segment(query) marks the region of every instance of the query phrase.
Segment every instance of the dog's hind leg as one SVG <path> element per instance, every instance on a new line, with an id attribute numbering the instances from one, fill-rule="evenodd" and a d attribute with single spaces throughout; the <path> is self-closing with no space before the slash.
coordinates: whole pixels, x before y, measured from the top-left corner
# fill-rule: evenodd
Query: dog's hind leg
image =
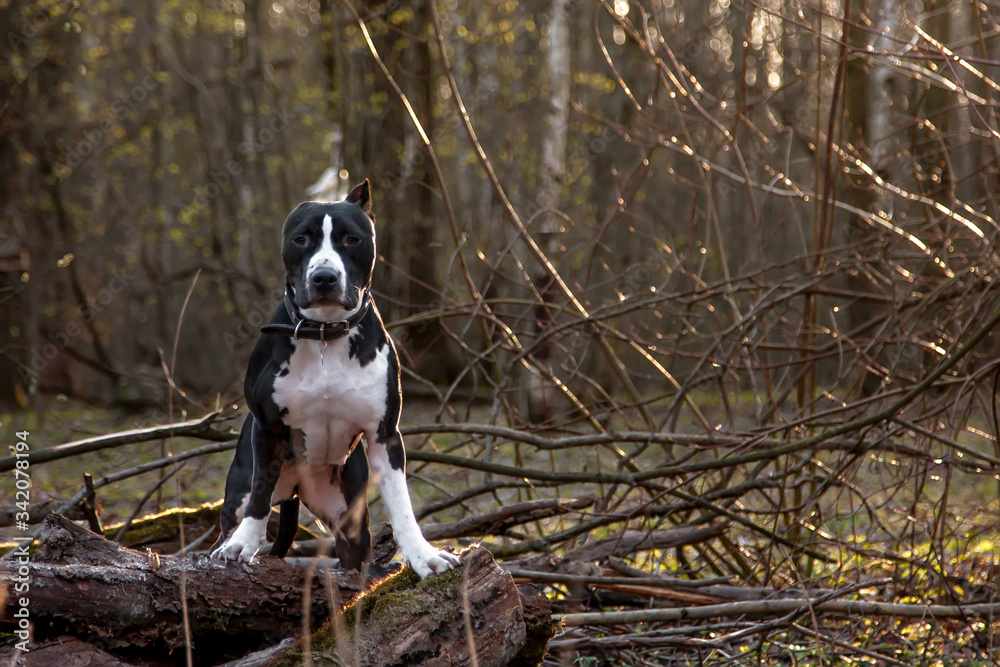
<path id="1" fill-rule="evenodd" d="M 367 501 L 367 492 L 369 473 L 367 455 L 364 447 L 356 440 L 354 447 L 346 462 L 339 468 L 339 485 L 346 504 L 346 510 L 340 520 L 336 532 L 336 549 L 342 568 L 360 570 L 370 560 L 372 548 Z"/>
<path id="2" fill-rule="evenodd" d="M 335 534 L 336 552 L 345 569 L 360 569 L 371 555 L 371 539 L 366 498 L 368 475 L 367 457 L 363 446 L 356 445 L 344 464 L 327 466 L 302 466 L 299 481 L 299 495 L 304 505 L 324 523 Z"/>
<path id="3" fill-rule="evenodd" d="M 293 542 L 298 530 L 299 502 L 298 496 L 280 503 L 280 518 L 278 532 L 269 552 L 269 555 L 284 558 Z"/>

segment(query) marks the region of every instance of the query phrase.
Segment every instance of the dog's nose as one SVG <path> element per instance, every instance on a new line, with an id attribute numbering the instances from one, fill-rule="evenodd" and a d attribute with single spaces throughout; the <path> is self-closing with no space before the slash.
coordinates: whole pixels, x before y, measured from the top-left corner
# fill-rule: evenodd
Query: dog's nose
<path id="1" fill-rule="evenodd" d="M 325 269 L 321 269 L 314 272 L 310 279 L 312 284 L 315 288 L 322 289 L 334 287 L 338 285 L 339 281 L 339 274 L 333 270 Z"/>

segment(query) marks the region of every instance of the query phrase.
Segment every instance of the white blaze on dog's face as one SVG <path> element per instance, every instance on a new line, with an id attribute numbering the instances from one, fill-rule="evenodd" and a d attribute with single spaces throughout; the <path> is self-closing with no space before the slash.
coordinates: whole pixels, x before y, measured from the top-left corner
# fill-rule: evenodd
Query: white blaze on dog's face
<path id="1" fill-rule="evenodd" d="M 287 286 L 294 303 L 306 319 L 326 322 L 344 321 L 360 309 L 364 292 L 369 288 L 375 259 L 374 228 L 368 180 L 354 188 L 344 201 L 334 203 L 308 202 L 299 205 L 286 219 L 283 229 L 282 256 L 286 271 Z"/>

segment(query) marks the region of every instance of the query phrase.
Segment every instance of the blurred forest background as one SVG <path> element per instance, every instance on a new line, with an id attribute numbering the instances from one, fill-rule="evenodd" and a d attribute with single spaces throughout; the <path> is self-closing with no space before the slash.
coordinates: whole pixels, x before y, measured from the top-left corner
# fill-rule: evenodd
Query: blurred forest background
<path id="1" fill-rule="evenodd" d="M 378 233 L 377 302 L 401 350 L 406 398 L 404 421 L 427 423 L 409 446 L 551 472 L 618 471 L 622 482 L 588 485 L 602 499 L 583 530 L 558 534 L 568 541 L 670 523 L 728 521 L 737 532 L 693 550 L 642 556 L 641 567 L 702 568 L 758 584 L 801 584 L 815 575 L 862 580 L 875 568 L 896 580 L 889 597 L 956 602 L 994 600 L 1000 463 L 996 394 L 1000 373 L 996 342 L 1000 163 L 1000 3 L 963 0 L 514 0 L 345 3 L 323 0 L 22 2 L 0 2 L 0 220 L 0 398 L 4 411 L 48 410 L 62 399 L 179 419 L 239 402 L 245 359 L 282 291 L 279 233 L 286 214 L 304 198 L 338 198 L 363 177 L 372 181 Z M 969 624 L 953 648 L 964 661 L 996 655 L 992 624 Z M 523 475 L 504 492 L 566 495 L 584 480 Z M 499 499 L 497 470 L 481 468 L 462 484 L 480 483 L 482 507 Z M 912 638 L 896 634 L 886 654 L 905 661 Z M 561 437 L 522 446 L 516 433 Z M 839 563 L 812 570 L 818 550 Z M 651 469 L 663 487 L 634 482 Z M 563 436 L 594 436 L 583 450 Z M 450 495 L 428 482 L 426 498 Z"/>
<path id="2" fill-rule="evenodd" d="M 654 425 L 639 400 L 714 385 L 722 395 L 752 390 L 752 407 L 726 422 L 765 427 L 920 378 L 979 307 L 995 264 L 997 147 L 993 101 L 1000 36 L 989 5 L 963 2 L 659 2 L 655 3 L 509 2 L 441 5 L 436 21 L 426 3 L 374 3 L 364 10 L 371 38 L 398 90 L 381 72 L 350 9 L 338 2 L 312 2 L 4 3 L 3 148 L 3 401 L 11 407 L 37 391 L 114 405 L 160 406 L 169 392 L 164 366 L 177 386 L 199 401 L 234 395 L 260 319 L 271 312 L 282 283 L 278 233 L 288 211 L 304 198 L 336 198 L 364 176 L 373 181 L 379 232 L 379 305 L 403 346 L 411 377 L 511 396 L 520 386 L 552 386 L 541 420 L 601 401 L 646 428 Z M 469 139 L 461 110 L 466 109 L 478 143 Z M 405 94 L 421 126 L 414 125 L 400 97 Z"/>

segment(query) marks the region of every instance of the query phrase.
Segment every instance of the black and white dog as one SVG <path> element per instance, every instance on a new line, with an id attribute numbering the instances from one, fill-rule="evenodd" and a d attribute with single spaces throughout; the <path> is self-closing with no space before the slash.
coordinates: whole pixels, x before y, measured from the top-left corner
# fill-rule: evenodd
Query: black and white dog
<path id="1" fill-rule="evenodd" d="M 339 203 L 307 202 L 296 207 L 285 221 L 282 233 L 282 255 L 286 278 L 285 296 L 251 354 L 243 389 L 250 412 L 244 424 L 227 480 L 220 523 L 222 535 L 211 550 L 213 559 L 251 561 L 263 541 L 271 506 L 281 502 L 281 521 L 271 555 L 285 556 L 297 530 L 298 498 L 336 534 L 336 551 L 344 568 L 359 569 L 372 554 L 366 495 L 370 466 L 404 558 L 422 578 L 454 568 L 459 558 L 431 546 L 423 537 L 413 513 L 404 475 L 405 453 L 398 428 L 401 406 L 398 357 L 371 298 L 370 285 L 375 259 L 375 228 L 367 179 Z M 368 450 L 359 443 L 363 434 Z"/>

